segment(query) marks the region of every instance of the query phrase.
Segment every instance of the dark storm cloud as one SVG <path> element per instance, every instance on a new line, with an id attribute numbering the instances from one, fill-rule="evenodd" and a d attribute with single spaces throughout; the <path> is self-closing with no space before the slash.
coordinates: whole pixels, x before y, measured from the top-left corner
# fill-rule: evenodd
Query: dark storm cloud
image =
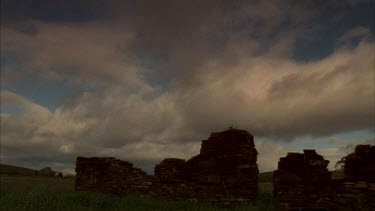
<path id="1" fill-rule="evenodd" d="M 184 78 L 195 71 L 196 67 L 202 64 L 207 57 L 220 47 L 217 45 L 222 42 L 224 38 L 224 27 L 227 21 L 223 2 L 214 0 L 206 1 L 136 1 L 131 4 L 123 3 L 125 6 L 118 6 L 114 9 L 116 16 L 113 23 L 117 27 L 134 32 L 135 36 L 133 41 L 128 48 L 134 56 L 141 59 L 145 63 L 150 62 L 152 71 L 146 72 L 154 79 L 160 77 L 174 78 L 175 77 Z M 158 69 L 158 63 L 162 67 Z"/>
<path id="2" fill-rule="evenodd" d="M 22 111 L 15 114 L 1 114 L 2 157 L 9 161 L 41 160 L 45 157 L 49 160 L 63 163 L 79 155 L 114 156 L 148 165 L 166 157 L 177 157 L 188 158 L 199 151 L 200 140 L 207 138 L 210 132 L 224 130 L 231 124 L 248 130 L 256 136 L 271 140 L 289 140 L 302 136 L 328 136 L 336 133 L 370 129 L 374 126 L 374 92 L 373 29 L 361 24 L 355 27 L 344 27 L 335 37 L 330 53 L 307 62 L 295 61 L 295 54 L 300 51 L 300 42 L 313 43 L 323 36 L 328 22 L 337 27 L 345 23 L 346 18 L 338 19 L 334 15 L 349 14 L 355 19 L 356 14 L 341 12 L 344 3 L 347 9 L 358 7 L 366 3 L 354 4 L 349 1 L 341 3 L 333 1 L 322 2 L 306 1 L 291 4 L 295 1 L 209 1 L 95 1 L 94 5 L 86 1 L 66 1 L 56 5 L 39 1 L 15 5 L 8 0 L 5 5 L 5 24 L 2 30 L 2 71 L 2 81 L 16 80 L 2 88 L 1 97 L 2 102 L 21 107 Z M 64 100 L 51 111 L 27 98 L 5 90 L 20 83 L 27 74 L 33 74 L 46 81 L 60 80 L 86 90 Z M 260 142 L 258 150 L 271 158 L 270 144 Z M 274 162 L 265 158 L 262 164 L 268 168 L 274 167 Z M 274 156 L 282 156 L 285 152 L 285 148 L 278 147 Z M 334 14 L 327 14 L 326 5 L 336 9 Z M 307 43 L 305 51 L 311 50 Z M 327 20 L 321 20 L 323 15 Z"/>
<path id="3" fill-rule="evenodd" d="M 102 0 L 97 0 L 93 1 L 87 0 L 56 0 L 52 1 L 48 0 L 35 0 L 31 1 L 25 0 L 5 0 L 1 2 L 2 18 L 3 23 L 10 23 L 15 21 L 30 20 L 37 20 L 51 22 L 64 22 L 75 21 L 79 22 L 90 21 L 97 19 L 101 19 L 106 17 L 106 10 L 109 9 L 107 5 L 108 1 Z"/>

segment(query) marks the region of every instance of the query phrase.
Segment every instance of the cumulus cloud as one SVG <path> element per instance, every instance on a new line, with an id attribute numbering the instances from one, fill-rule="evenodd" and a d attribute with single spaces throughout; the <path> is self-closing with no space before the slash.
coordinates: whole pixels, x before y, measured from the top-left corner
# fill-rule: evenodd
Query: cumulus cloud
<path id="1" fill-rule="evenodd" d="M 280 145 L 276 145 L 270 140 L 264 140 L 260 141 L 256 141 L 256 148 L 258 152 L 258 158 L 257 162 L 258 164 L 259 172 L 263 172 L 272 171 L 278 168 L 278 162 L 281 157 L 285 157 L 287 154 L 288 150 L 284 147 Z"/>
<path id="2" fill-rule="evenodd" d="M 195 86 L 188 90 L 182 90 L 179 95 L 183 99 L 181 103 L 189 122 L 198 129 L 213 126 L 225 127 L 228 122 L 237 124 L 252 131 L 256 135 L 275 135 L 279 136 L 312 135 L 326 135 L 348 130 L 352 130 L 364 128 L 371 129 L 374 124 L 373 115 L 374 100 L 373 95 L 374 90 L 373 77 L 374 79 L 373 43 L 364 42 L 352 51 L 339 51 L 321 61 L 300 64 L 289 60 L 260 58 L 245 58 L 237 61 L 236 65 L 227 65 L 219 60 L 208 63 Z M 361 99 L 361 101 L 354 103 L 355 99 Z"/>
<path id="3" fill-rule="evenodd" d="M 11 146 L 26 147 L 37 150 L 40 146 L 51 151 L 49 155 L 43 154 L 44 159 L 49 159 L 57 154 L 70 159 L 79 154 L 84 155 L 116 156 L 124 159 L 137 160 L 145 159 L 154 163 L 164 157 L 181 157 L 185 158 L 198 153 L 200 140 L 206 138 L 210 132 L 222 130 L 232 124 L 248 130 L 257 137 L 265 137 L 288 140 L 290 138 L 302 135 L 319 136 L 360 129 L 370 129 L 373 125 L 373 77 L 371 54 L 372 43 L 362 43 L 351 51 L 337 52 L 324 60 L 311 63 L 301 64 L 286 60 L 272 60 L 264 58 L 246 59 L 240 61 L 226 72 L 220 68 L 230 68 L 219 60 L 209 62 L 205 65 L 200 80 L 196 81 L 195 86 L 183 89 L 178 88 L 170 90 L 150 99 L 138 94 L 123 95 L 119 92 L 87 92 L 65 101 L 52 112 L 21 97 L 8 91 L 3 91 L 3 101 L 12 104 L 17 103 L 26 107 L 24 113 L 8 115 L 2 123 L 2 143 L 5 149 Z M 261 153 L 260 160 L 261 169 L 268 170 L 274 168 L 280 155 L 285 154 L 285 150 L 281 148 L 276 150 L 280 153 L 270 153 L 269 149 L 274 149 L 262 142 L 259 148 Z M 27 122 L 29 118 L 37 118 L 31 123 Z M 362 100 L 352 104 L 359 96 Z M 41 158 L 39 153 L 34 153 L 37 157 Z M 337 151 L 328 152 L 329 156 Z"/>
<path id="4" fill-rule="evenodd" d="M 336 51 L 321 60 L 302 63 L 294 60 L 293 55 L 297 39 L 310 36 L 318 28 L 313 21 L 320 13 L 311 2 L 304 2 L 294 5 L 279 1 L 239 1 L 235 3 L 189 2 L 146 2 L 138 1 L 131 7 L 125 7 L 118 2 L 106 19 L 83 22 L 56 22 L 36 20 L 18 20 L 5 24 L 2 30 L 2 56 L 6 61 L 2 67 L 2 82 L 7 81 L 7 87 L 17 86 L 25 73 L 32 73 L 44 80 L 58 80 L 78 86 L 83 90 L 65 99 L 51 111 L 46 108 L 3 88 L 1 94 L 2 105 L 17 106 L 23 108 L 21 112 L 13 114 L 1 114 L 2 159 L 23 162 L 30 160 L 39 165 L 50 162 L 62 169 L 67 169 L 77 155 L 113 156 L 134 161 L 144 165 L 150 165 L 165 157 L 178 157 L 187 158 L 198 153 L 201 140 L 207 138 L 212 131 L 221 131 L 232 125 L 248 130 L 256 137 L 266 140 L 258 142 L 259 164 L 262 172 L 276 168 L 278 157 L 285 155 L 286 149 L 269 143 L 276 140 L 292 140 L 297 137 L 309 135 L 316 137 L 374 127 L 374 43 L 369 37 L 370 30 L 364 27 L 350 29 L 340 37 Z M 345 43 L 353 38 L 359 38 L 359 42 L 349 48 L 345 47 Z M 327 149 L 326 154 L 335 154 L 337 149 Z"/>
<path id="5" fill-rule="evenodd" d="M 369 29 L 365 27 L 356 27 L 346 32 L 339 38 L 338 43 L 339 41 L 339 46 L 350 46 L 351 41 L 353 41 L 353 39 L 357 39 L 361 40 L 361 39 L 365 38 L 369 39 L 371 37 L 371 33 Z"/>
<path id="6" fill-rule="evenodd" d="M 131 56 L 127 56 L 126 48 L 132 36 L 130 32 L 109 28 L 104 25 L 96 23 L 75 24 L 63 23 L 58 25 L 51 23 L 45 23 L 37 21 L 27 21 L 14 24 L 2 30 L 2 52 L 6 58 L 18 58 L 20 63 L 16 71 L 26 70 L 34 73 L 45 80 L 65 80 L 69 82 L 90 88 L 95 87 L 107 87 L 109 83 L 112 86 L 122 87 L 124 91 L 136 92 L 140 91 L 145 92 L 149 91 L 151 88 L 141 80 L 139 69 L 135 61 L 133 61 Z M 11 72 L 14 68 L 9 68 Z"/>
<path id="7" fill-rule="evenodd" d="M 72 162 L 76 156 L 115 156 L 119 158 L 146 163 L 155 163 L 166 157 L 176 157 L 188 158 L 199 151 L 199 144 L 192 142 L 186 138 L 199 138 L 191 131 L 184 131 L 182 123 L 177 114 L 173 112 L 173 102 L 169 102 L 168 96 L 164 96 L 151 102 L 146 102 L 137 95 L 124 97 L 118 96 L 108 96 L 100 98 L 94 93 L 85 93 L 67 101 L 50 113 L 47 109 L 9 91 L 2 91 L 2 100 L 14 105 L 22 104 L 26 109 L 18 113 L 3 115 L 1 123 L 2 153 L 2 161 L 22 162 L 29 160 L 38 161 L 43 164 L 55 161 L 64 162 Z"/>
<path id="8" fill-rule="evenodd" d="M 9 145 L 13 146 L 17 146 L 32 137 L 33 132 L 38 129 L 39 126 L 44 124 L 50 120 L 51 114 L 48 109 L 41 106 L 30 101 L 24 97 L 17 95 L 11 92 L 5 90 L 1 90 L 0 94 L 2 106 L 11 106 L 21 108 L 22 112 L 10 115 L 2 114 L 1 121 L 1 134 L 2 142 L 1 140 L 3 146 Z"/>

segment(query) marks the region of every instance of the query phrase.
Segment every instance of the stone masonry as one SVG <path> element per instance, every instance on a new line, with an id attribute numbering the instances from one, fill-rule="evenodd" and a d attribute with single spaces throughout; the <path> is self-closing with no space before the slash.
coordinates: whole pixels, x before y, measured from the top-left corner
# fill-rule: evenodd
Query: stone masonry
<path id="1" fill-rule="evenodd" d="M 77 157 L 76 164 L 76 175 L 75 190 L 80 191 L 98 191 L 113 194 L 120 196 L 124 196 L 131 193 L 134 194 L 143 195 L 148 194 L 150 185 L 152 184 L 152 176 L 146 175 L 148 174 L 138 168 L 134 168 L 132 163 L 126 161 L 122 161 L 111 157 L 93 157 L 89 158 L 81 157 Z"/>
<path id="2" fill-rule="evenodd" d="M 333 197 L 332 202 L 339 210 L 375 210 L 375 146 L 367 145 L 357 145 L 353 153 L 351 153 L 343 158 L 342 158 L 341 162 L 343 162 L 344 166 L 345 179 L 334 181 L 335 185 L 336 195 Z"/>
<path id="3" fill-rule="evenodd" d="M 98 191 L 123 196 L 128 194 L 145 195 L 157 197 L 162 197 L 174 199 L 184 199 L 198 201 L 225 202 L 254 202 L 258 192 L 257 188 L 258 180 L 257 153 L 254 143 L 253 136 L 245 130 L 229 129 L 219 133 L 212 133 L 208 140 L 204 140 L 199 154 L 186 161 L 182 159 L 174 158 L 167 158 L 155 166 L 153 177 L 138 169 L 133 167 L 132 163 L 111 158 L 99 158 L 95 157 L 91 158 L 78 157 L 76 163 L 76 180 L 75 189 L 78 191 Z"/>
<path id="4" fill-rule="evenodd" d="M 357 145 L 354 152 L 344 157 L 341 162 L 343 162 L 344 166 L 344 171 L 346 179 L 357 180 L 371 181 L 375 182 L 375 146 L 367 145 Z"/>
<path id="5" fill-rule="evenodd" d="M 242 130 L 230 129 L 219 133 L 212 133 L 208 140 L 203 140 L 201 147 L 200 154 L 191 158 L 190 160 L 186 161 L 187 178 L 193 185 L 195 193 L 199 198 L 214 198 L 226 201 L 254 201 L 258 191 L 258 177 L 257 154 L 254 143 L 253 137 L 249 132 Z"/>
<path id="6" fill-rule="evenodd" d="M 319 199 L 331 196 L 333 190 L 331 180 L 331 174 L 327 168 L 329 161 L 324 159 L 321 155 L 317 154 L 314 150 L 304 150 L 304 153 L 288 153 L 286 157 L 281 158 L 278 164 L 278 170 L 274 171 L 274 177 L 273 181 L 274 191 L 274 196 L 279 199 L 281 207 L 286 208 L 307 207 L 311 208 L 328 207 L 330 205 Z"/>
<path id="7" fill-rule="evenodd" d="M 257 153 L 252 135 L 245 130 L 230 129 L 217 133 L 212 133 L 208 139 L 202 141 L 200 153 L 186 161 L 178 158 L 166 158 L 154 167 L 154 176 L 149 175 L 140 169 L 133 167 L 133 164 L 110 157 L 94 157 L 88 158 L 78 157 L 76 161 L 76 177 L 75 190 L 80 191 L 97 191 L 122 196 L 130 194 L 163 198 L 224 203 L 249 202 L 254 202 L 257 195 L 258 174 L 257 159 Z M 347 211 L 351 210 L 372 211 L 375 206 L 375 146 L 365 145 L 358 145 L 354 152 L 344 157 L 340 162 L 344 165 L 345 179 L 331 180 L 331 173 L 327 170 L 328 161 L 311 149 L 306 150 L 302 153 L 288 153 L 286 157 L 279 158 L 278 169 L 274 171 L 273 178 L 274 195 L 280 203 L 281 210 L 311 209 Z"/>
<path id="8" fill-rule="evenodd" d="M 332 180 L 327 169 L 328 161 L 324 160 L 322 156 L 316 154 L 314 150 L 304 150 L 304 153 L 290 153 L 285 157 L 280 159 L 278 166 L 278 170 L 274 171 L 274 196 L 278 198 L 280 202 L 280 206 L 282 210 L 293 210 L 312 208 L 324 210 L 332 210 L 347 211 L 356 210 L 369 211 L 374 210 L 375 204 L 375 146 L 365 145 L 358 145 L 354 152 L 344 157 L 340 162 L 344 164 L 345 179 Z"/>

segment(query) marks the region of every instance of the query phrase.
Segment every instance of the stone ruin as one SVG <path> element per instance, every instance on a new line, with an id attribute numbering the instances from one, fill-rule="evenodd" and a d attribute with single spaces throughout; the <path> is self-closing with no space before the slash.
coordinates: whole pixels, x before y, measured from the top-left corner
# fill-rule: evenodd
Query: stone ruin
<path id="1" fill-rule="evenodd" d="M 123 196 L 129 194 L 144 195 L 158 197 L 163 197 L 173 199 L 182 199 L 198 201 L 223 202 L 227 203 L 240 202 L 254 202 L 258 191 L 258 178 L 257 153 L 254 143 L 253 136 L 245 130 L 229 129 L 219 133 L 212 133 L 208 140 L 203 140 L 199 154 L 186 161 L 182 159 L 174 158 L 169 158 L 165 159 L 155 166 L 154 172 L 154 176 L 148 175 L 140 169 L 134 168 L 131 163 L 111 158 L 100 158 L 94 157 L 90 158 L 78 157 L 76 163 L 76 178 L 75 189 L 78 191 L 98 191 Z"/>
<path id="2" fill-rule="evenodd" d="M 367 145 L 357 145 L 354 152 L 346 156 L 339 161 L 341 163 L 344 165 L 344 171 L 345 177 L 351 180 L 356 180 L 375 181 L 375 146 Z"/>
<path id="3" fill-rule="evenodd" d="M 286 157 L 281 158 L 278 164 L 278 169 L 274 171 L 273 180 L 273 193 L 279 200 L 281 206 L 290 208 L 297 207 L 307 207 L 311 208 L 320 207 L 327 207 L 328 204 L 318 200 L 332 195 L 331 173 L 328 171 L 327 166 L 330 162 L 324 159 L 321 155 L 317 154 L 314 150 L 304 150 L 304 153 L 288 153 Z"/>
<path id="4" fill-rule="evenodd" d="M 220 133 L 212 133 L 208 140 L 203 140 L 200 153 L 186 162 L 186 167 L 188 180 L 193 184 L 196 194 L 200 197 L 217 197 L 225 199 L 227 201 L 235 200 L 246 201 L 254 201 L 258 191 L 258 177 L 257 154 L 254 143 L 253 136 L 246 131 L 231 129 Z"/>
<path id="5" fill-rule="evenodd" d="M 75 191 L 96 191 L 113 194 L 120 196 L 124 196 L 131 193 L 141 195 L 147 194 L 153 178 L 140 169 L 134 168 L 132 163 L 113 158 L 114 157 L 93 157 L 89 158 L 81 157 L 77 157 L 76 162 L 76 172 Z"/>
<path id="6" fill-rule="evenodd" d="M 75 190 L 80 191 L 98 191 L 123 196 L 130 194 L 175 199 L 224 203 L 245 202 L 254 202 L 258 192 L 257 188 L 258 178 L 257 155 L 252 135 L 243 130 L 230 129 L 219 133 L 212 133 L 208 140 L 203 140 L 199 154 L 186 161 L 178 158 L 166 158 L 154 167 L 154 176 L 149 175 L 140 169 L 133 167 L 133 164 L 110 157 L 94 157 L 88 158 L 78 157 L 76 161 L 76 177 Z M 288 153 L 286 157 L 279 158 L 278 169 L 273 172 L 273 195 L 279 200 L 281 210 L 305 209 L 336 210 L 374 210 L 375 204 L 375 146 L 365 145 L 358 145 L 353 153 L 349 154 L 340 161 L 344 165 L 345 179 L 331 180 L 331 174 L 327 168 L 329 162 L 313 150 L 306 150 L 302 153 Z"/>
<path id="7" fill-rule="evenodd" d="M 367 145 L 357 145 L 354 152 L 348 155 L 341 159 L 341 161 L 344 165 L 344 170 L 345 178 L 340 180 L 334 181 L 336 193 L 332 200 L 333 204 L 341 210 L 375 210 L 375 146 Z"/>
<path id="8" fill-rule="evenodd" d="M 281 209 L 287 210 L 294 209 L 309 208 L 327 210 L 374 210 L 375 204 L 375 176 L 374 172 L 375 166 L 375 146 L 365 145 L 358 145 L 353 153 L 341 159 L 344 164 L 345 179 L 336 180 L 332 180 L 330 173 L 327 168 L 329 162 L 315 152 L 315 150 L 304 150 L 304 153 L 288 153 L 286 157 L 281 158 L 278 164 L 278 168 L 274 173 L 273 178 L 274 196 L 279 200 Z"/>

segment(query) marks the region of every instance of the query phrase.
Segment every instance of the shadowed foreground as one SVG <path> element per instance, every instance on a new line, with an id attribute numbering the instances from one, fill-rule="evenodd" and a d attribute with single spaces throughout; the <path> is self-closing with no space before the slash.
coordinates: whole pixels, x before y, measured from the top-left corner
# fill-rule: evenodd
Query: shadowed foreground
<path id="1" fill-rule="evenodd" d="M 0 198 L 1 210 L 92 210 L 172 210 L 225 210 L 224 208 L 218 207 L 210 204 L 176 201 L 159 200 L 150 198 L 143 198 L 132 196 L 128 196 L 123 198 L 119 198 L 100 193 L 90 192 L 74 192 L 74 178 L 59 178 L 37 177 L 13 176 L 5 176 L 1 175 L 1 183 Z M 256 201 L 255 206 L 250 205 L 238 206 L 233 210 L 275 210 L 276 204 L 272 196 L 272 183 L 260 183 L 259 186 L 260 193 Z"/>

